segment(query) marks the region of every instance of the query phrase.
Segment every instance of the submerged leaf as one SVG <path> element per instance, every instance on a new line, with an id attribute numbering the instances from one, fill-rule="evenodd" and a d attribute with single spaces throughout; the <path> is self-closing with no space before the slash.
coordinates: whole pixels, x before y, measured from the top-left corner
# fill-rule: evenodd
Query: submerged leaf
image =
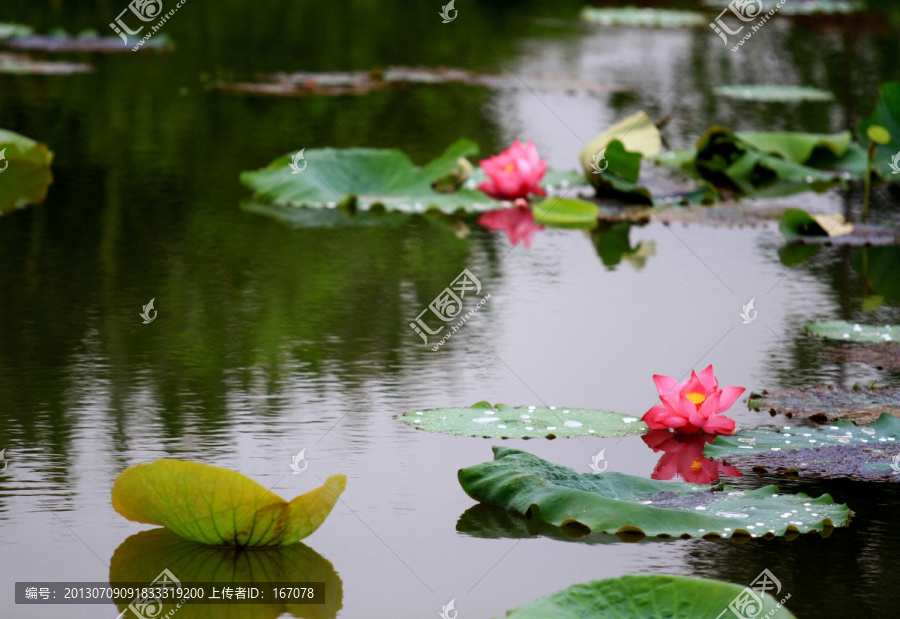
<path id="1" fill-rule="evenodd" d="M 580 474 L 569 468 L 550 463 L 531 454 L 511 448 L 494 447 L 495 460 L 459 470 L 458 476 L 462 488 L 472 499 L 506 508 L 532 519 L 538 519 L 561 528 L 570 535 L 585 535 L 593 532 L 632 533 L 662 537 L 734 537 L 784 536 L 788 531 L 803 533 L 817 531 L 828 534 L 832 527 L 847 525 L 850 510 L 844 505 L 835 504 L 828 494 L 813 500 L 804 494 L 780 495 L 774 485 L 750 491 L 715 491 L 709 487 L 654 480 L 620 473 Z"/>
<path id="2" fill-rule="evenodd" d="M 527 605 L 507 613 L 508 619 L 584 619 L 588 618 L 643 619 L 651 617 L 671 619 L 691 619 L 721 617 L 725 613 L 732 615 L 728 608 L 745 594 L 747 587 L 720 581 L 683 576 L 653 574 L 649 575 L 629 575 L 577 584 L 539 599 Z M 752 605 L 745 608 L 745 612 L 755 612 L 752 616 L 771 619 L 796 619 L 773 595 L 756 593 Z M 775 594 L 780 593 L 781 584 L 778 580 Z M 772 588 L 775 582 L 769 581 Z"/>
<path id="3" fill-rule="evenodd" d="M 267 548 L 228 548 L 207 546 L 186 540 L 165 529 L 153 529 L 130 536 L 115 551 L 110 561 L 109 581 L 114 586 L 118 583 L 150 583 L 166 569 L 186 587 L 191 583 L 255 583 L 262 586 L 272 583 L 325 583 L 316 592 L 318 596 L 314 604 L 287 604 L 277 602 L 231 605 L 187 603 L 171 616 L 180 619 L 218 619 L 223 617 L 238 619 L 275 619 L 287 613 L 293 617 L 308 619 L 327 619 L 335 617 L 342 606 L 342 581 L 329 561 L 303 543 Z M 178 605 L 163 604 L 157 617 L 163 618 Z M 118 610 L 124 611 L 128 604 L 118 604 Z"/>
<path id="4" fill-rule="evenodd" d="M 830 425 L 815 428 L 788 426 L 740 430 L 732 436 L 721 436 L 705 448 L 704 455 L 713 458 L 725 458 L 729 464 L 774 470 L 778 472 L 817 478 L 847 478 L 871 481 L 900 481 L 900 419 L 889 414 L 883 414 L 870 426 L 859 427 L 849 420 L 839 420 Z"/>
<path id="5" fill-rule="evenodd" d="M 860 343 L 874 343 L 883 344 L 889 342 L 894 342 L 900 331 L 900 325 L 886 325 L 882 326 L 866 325 L 839 320 L 807 323 L 804 328 L 809 333 L 827 339 Z"/>
<path id="6" fill-rule="evenodd" d="M 449 408 L 421 410 L 398 415 L 397 419 L 417 429 L 448 434 L 489 438 L 553 438 L 586 435 L 613 437 L 642 434 L 647 431 L 647 426 L 637 418 L 612 412 L 577 408 L 523 406 L 511 407 L 501 404 L 492 406 L 485 401 L 468 408 Z"/>
<path id="7" fill-rule="evenodd" d="M 46 197 L 48 189 L 53 180 L 50 167 L 54 155 L 45 145 L 13 132 L 0 129 L 0 193 L 0 212 L 30 204 L 40 204 Z"/>
<path id="8" fill-rule="evenodd" d="M 323 485 L 288 502 L 242 474 L 218 467 L 173 459 L 160 459 L 148 464 L 139 464 L 128 468 L 118 476 L 112 490 L 113 508 L 128 520 L 163 526 L 186 539 L 206 544 L 244 547 L 286 545 L 295 543 L 311 534 L 323 523 L 345 488 L 346 478 L 343 474 L 330 476 Z"/>
<path id="9" fill-rule="evenodd" d="M 847 419 L 863 425 L 873 422 L 884 412 L 900 416 L 900 389 L 891 388 L 865 389 L 850 389 L 831 386 L 814 386 L 790 389 L 766 390 L 751 397 L 748 404 L 751 409 L 769 411 L 772 415 L 781 414 L 789 418 L 796 417 L 820 423 L 830 422 L 839 419 Z"/>

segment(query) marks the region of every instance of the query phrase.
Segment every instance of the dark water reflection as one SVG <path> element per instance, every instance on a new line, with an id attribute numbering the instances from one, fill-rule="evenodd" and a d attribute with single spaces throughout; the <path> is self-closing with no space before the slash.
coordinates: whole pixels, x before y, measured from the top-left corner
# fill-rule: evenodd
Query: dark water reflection
<path id="1" fill-rule="evenodd" d="M 828 344 L 803 335 L 802 324 L 815 318 L 900 323 L 896 251 L 824 248 L 806 262 L 787 267 L 778 259 L 783 240 L 774 228 L 615 226 L 594 232 L 543 230 L 528 249 L 473 224 L 470 236 L 428 221 L 364 228 L 294 228 L 239 208 L 249 197 L 237 176 L 297 147 L 400 147 L 421 164 L 464 135 L 479 141 L 483 155 L 499 151 L 516 138 L 533 139 L 554 168 L 573 169 L 583 143 L 623 116 L 645 109 L 654 118 L 672 114 L 666 136 L 673 147 L 688 145 L 713 123 L 740 129 L 836 131 L 852 127 L 872 108 L 880 81 L 900 78 L 900 45 L 887 17 L 877 14 L 772 22 L 736 55 L 721 49 L 710 32 L 593 29 L 571 21 L 581 3 L 466 4 L 455 23 L 440 25 L 439 3 L 355 3 L 190 1 L 165 28 L 179 46 L 174 53 L 89 57 L 97 72 L 62 78 L 0 76 L 0 125 L 46 142 L 56 153 L 48 201 L 0 218 L 0 440 L 10 466 L 0 474 L 0 576 L 4 589 L 16 580 L 106 580 L 110 557 L 140 529 L 112 512 L 108 491 L 117 473 L 132 463 L 175 455 L 236 469 L 291 498 L 317 484 L 311 476 L 347 472 L 349 489 L 325 526 L 308 540 L 342 582 L 339 616 L 429 616 L 454 597 L 466 617 L 493 616 L 575 582 L 630 573 L 685 573 L 747 583 L 768 567 L 793 595 L 789 607 L 798 616 L 885 616 L 900 600 L 889 569 L 900 550 L 890 529 L 899 508 L 895 491 L 852 484 L 817 484 L 745 477 L 725 481 L 744 488 L 770 483 L 848 502 L 855 513 L 851 527 L 831 534 L 733 545 L 696 541 L 566 544 L 475 508 L 456 483 L 455 470 L 490 458 L 489 441 L 416 433 L 390 418 L 406 410 L 477 402 L 554 403 L 643 414 L 655 400 L 652 373 L 679 375 L 712 362 L 724 382 L 753 388 L 864 380 L 895 384 L 900 374 L 823 356 Z M 500 91 L 454 85 L 386 90 L 363 97 L 280 99 L 243 98 L 206 89 L 211 80 L 294 70 L 363 70 L 392 64 L 461 66 L 472 70 L 578 76 L 611 84 L 608 96 Z M 466 267 L 476 273 L 493 298 L 439 354 L 424 349 L 408 323 Z M 639 440 L 523 441 L 521 448 L 582 471 L 604 446 L 612 469 L 650 477 L 658 457 Z M 104 28 L 115 13 L 106 2 L 60 3 L 47 0 L 4 6 L 0 21 L 27 22 L 40 30 Z M 752 104 L 715 98 L 710 91 L 723 83 L 798 83 L 835 91 L 835 104 Z M 803 195 L 803 204 L 837 211 L 858 209 L 862 189 L 854 187 L 825 196 Z M 897 222 L 896 189 L 875 190 L 872 219 Z M 770 421 L 738 404 L 728 413 L 745 426 Z M 292 477 L 289 459 L 305 447 L 310 473 Z M 737 312 L 753 296 L 760 320 L 742 326 Z M 159 315 L 147 326 L 137 314 L 152 297 Z M 20 617 L 4 593 L 0 615 Z M 91 607 L 72 606 L 69 617 L 93 616 Z M 896 3 L 881 3 L 897 19 Z M 34 617 L 58 616 L 43 608 Z"/>

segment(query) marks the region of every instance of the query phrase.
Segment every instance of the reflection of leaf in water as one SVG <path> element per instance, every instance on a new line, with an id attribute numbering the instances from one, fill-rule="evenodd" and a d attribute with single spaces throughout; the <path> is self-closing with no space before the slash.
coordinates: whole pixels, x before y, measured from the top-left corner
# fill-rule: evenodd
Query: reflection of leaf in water
<path id="1" fill-rule="evenodd" d="M 325 604 L 206 604 L 186 604 L 179 609 L 176 616 L 180 619 L 273 619 L 287 612 L 292 616 L 309 619 L 322 619 L 335 617 L 342 606 L 342 581 L 329 561 L 302 543 L 281 547 L 237 550 L 232 548 L 212 547 L 185 540 L 165 529 L 153 529 L 129 537 L 115 551 L 110 561 L 110 582 L 150 583 L 166 568 L 187 587 L 190 582 L 254 582 L 263 585 L 274 582 L 283 583 L 324 582 Z M 175 608 L 175 604 L 165 605 L 161 616 Z M 124 610 L 128 604 L 120 604 L 119 611 Z"/>
<path id="2" fill-rule="evenodd" d="M 518 539 L 536 537 L 545 537 L 557 540 L 591 545 L 600 544 L 611 544 L 624 542 L 635 543 L 665 542 L 666 540 L 635 534 L 622 533 L 617 535 L 600 533 L 593 533 L 583 536 L 574 536 L 567 534 L 566 530 L 546 523 L 537 519 L 530 519 L 500 507 L 484 503 L 478 503 L 465 511 L 460 517 L 456 526 L 457 532 L 478 538 L 491 539 Z"/>
<path id="3" fill-rule="evenodd" d="M 720 617 L 729 612 L 739 600 L 747 601 L 746 588 L 740 585 L 714 580 L 672 575 L 654 574 L 650 575 L 630 575 L 572 585 L 507 613 L 509 619 L 577 619 L 587 617 L 614 617 L 618 619 L 634 619 L 650 617 L 666 617 L 672 619 L 693 619 L 699 617 Z M 743 606 L 756 617 L 765 617 L 775 619 L 797 619 L 768 592 L 760 596 L 752 595 L 753 604 Z M 768 585 L 774 594 L 781 590 L 780 580 L 776 592 L 774 584 Z"/>
<path id="4" fill-rule="evenodd" d="M 655 243 L 651 241 L 643 241 L 638 243 L 636 247 L 632 247 L 629 236 L 632 224 L 628 222 L 619 222 L 611 225 L 601 221 L 600 226 L 591 233 L 592 240 L 596 248 L 598 255 L 605 266 L 611 268 L 616 266 L 625 258 L 635 269 L 640 270 L 650 256 L 655 255 Z"/>
<path id="5" fill-rule="evenodd" d="M 853 259 L 853 267 L 864 279 L 865 291 L 866 295 L 877 295 L 883 297 L 885 302 L 892 304 L 900 304 L 900 247 L 894 245 L 882 247 L 865 247 L 857 251 Z"/>

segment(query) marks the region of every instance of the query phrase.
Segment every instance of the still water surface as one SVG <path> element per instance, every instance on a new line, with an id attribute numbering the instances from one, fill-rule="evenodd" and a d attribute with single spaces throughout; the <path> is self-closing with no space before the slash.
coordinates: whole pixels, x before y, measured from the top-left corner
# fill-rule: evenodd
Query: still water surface
<path id="1" fill-rule="evenodd" d="M 873 106 L 878 82 L 897 78 L 897 39 L 874 18 L 774 21 L 734 55 L 709 32 L 587 28 L 573 20 L 579 6 L 560 3 L 559 12 L 525 3 L 511 12 L 488 4 L 462 9 L 458 21 L 441 26 L 436 6 L 375 3 L 356 9 L 318 3 L 274 2 L 267 8 L 192 0 L 165 29 L 179 45 L 174 53 L 91 57 L 95 74 L 61 78 L 0 76 L 0 124 L 51 145 L 55 180 L 46 202 L 0 218 L 0 443 L 10 464 L 0 479 L 0 617 L 114 617 L 112 606 L 17 607 L 11 602 L 14 581 L 106 581 L 116 547 L 146 527 L 126 521 L 111 508 L 109 490 L 117 474 L 131 464 L 172 456 L 236 469 L 290 499 L 337 472 L 348 475 L 347 491 L 324 526 L 306 541 L 319 569 L 338 573 L 344 617 L 432 617 L 453 597 L 461 618 L 490 617 L 577 582 L 632 573 L 688 574 L 747 584 L 765 567 L 781 580 L 797 617 L 889 616 L 900 602 L 895 581 L 899 492 L 857 484 L 802 482 L 750 475 L 730 482 L 742 488 L 776 483 L 784 490 L 831 494 L 856 512 L 851 525 L 830 535 L 739 544 L 690 540 L 619 543 L 615 538 L 569 541 L 543 536 L 484 539 L 457 530 L 476 517 L 513 523 L 501 513 L 475 509 L 456 481 L 457 469 L 490 459 L 493 441 L 416 432 L 391 418 L 409 410 L 490 402 L 598 408 L 641 416 L 654 402 L 653 373 L 681 376 L 712 363 L 721 382 L 755 389 L 863 381 L 895 384 L 900 374 L 828 359 L 824 345 L 802 334 L 802 324 L 815 318 L 900 322 L 896 266 L 879 276 L 884 306 L 864 314 L 857 252 L 826 248 L 808 263 L 788 269 L 777 258 L 782 239 L 776 227 L 646 226 L 631 229 L 630 240 L 655 249 L 644 264 L 603 265 L 587 233 L 545 229 L 527 249 L 476 227 L 464 240 L 423 221 L 399 228 L 298 229 L 240 210 L 248 195 L 236 177 L 298 147 L 398 146 L 422 163 L 459 137 L 471 137 L 489 154 L 517 139 L 532 139 L 553 168 L 574 169 L 583 144 L 611 123 L 642 108 L 655 117 L 672 113 L 666 135 L 673 147 L 689 145 L 706 127 L 834 131 L 850 128 Z M 244 78 L 271 71 L 364 69 L 393 64 L 453 65 L 471 69 L 590 78 L 610 85 L 608 96 L 433 85 L 344 98 L 258 99 L 222 94 L 203 86 L 217 76 Z M 465 267 L 476 273 L 492 299 L 437 354 L 426 349 L 407 324 Z M 587 472 L 593 455 L 605 447 L 610 470 L 649 477 L 658 457 L 638 438 L 505 441 L 552 461 Z M 713 98 L 714 85 L 753 82 L 800 84 L 835 90 L 835 104 L 764 105 Z M 21 21 L 41 29 L 104 27 L 107 7 L 36 4 L 2 10 L 0 21 Z M 800 204 L 838 212 L 860 200 L 859 187 L 825 196 L 803 195 Z M 744 427 L 774 422 L 738 403 L 730 413 Z M 890 220 L 891 193 L 877 190 L 874 216 Z M 738 312 L 754 297 L 759 319 L 744 326 Z M 159 315 L 145 326 L 137 313 L 153 297 Z M 303 448 L 310 467 L 292 476 L 290 459 Z"/>

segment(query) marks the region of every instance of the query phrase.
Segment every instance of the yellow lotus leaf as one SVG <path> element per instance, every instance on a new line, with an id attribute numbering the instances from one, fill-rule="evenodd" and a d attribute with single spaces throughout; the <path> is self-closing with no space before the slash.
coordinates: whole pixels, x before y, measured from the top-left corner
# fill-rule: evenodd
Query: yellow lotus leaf
<path id="1" fill-rule="evenodd" d="M 132 466 L 118 475 L 112 490 L 112 502 L 115 510 L 129 520 L 163 526 L 185 539 L 206 544 L 245 547 L 286 545 L 295 543 L 313 533 L 325 520 L 345 488 L 347 478 L 343 475 L 331 475 L 323 485 L 288 502 L 242 474 L 218 467 L 174 459 L 160 459 L 151 463 Z"/>
<path id="2" fill-rule="evenodd" d="M 610 144 L 614 140 L 620 140 L 627 151 L 640 153 L 645 157 L 654 157 L 661 151 L 662 143 L 660 131 L 651 119 L 645 112 L 640 111 L 608 128 L 588 143 L 580 153 L 580 157 L 587 175 L 591 177 L 593 158 Z"/>

